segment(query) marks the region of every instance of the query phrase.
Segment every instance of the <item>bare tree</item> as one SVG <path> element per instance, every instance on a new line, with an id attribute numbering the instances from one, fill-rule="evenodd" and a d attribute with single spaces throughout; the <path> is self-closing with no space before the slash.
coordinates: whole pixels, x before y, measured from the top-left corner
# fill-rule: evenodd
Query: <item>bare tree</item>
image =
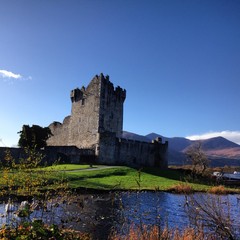
<path id="1" fill-rule="evenodd" d="M 195 174 L 198 173 L 198 172 L 202 174 L 205 171 L 209 164 L 209 161 L 206 155 L 202 149 L 202 145 L 200 141 L 198 141 L 193 145 L 186 151 L 187 161 L 191 163 L 192 167 L 192 171 L 194 175 Z"/>
<path id="2" fill-rule="evenodd" d="M 217 237 L 212 239 L 228 239 L 232 240 L 236 239 L 236 230 L 239 229 L 239 222 L 235 222 L 231 217 L 230 212 L 230 202 L 226 195 L 225 197 L 221 196 L 208 194 L 206 195 L 190 195 L 186 196 L 187 201 L 185 206 L 191 225 L 196 229 L 201 231 L 202 230 L 207 232 L 211 235 Z"/>

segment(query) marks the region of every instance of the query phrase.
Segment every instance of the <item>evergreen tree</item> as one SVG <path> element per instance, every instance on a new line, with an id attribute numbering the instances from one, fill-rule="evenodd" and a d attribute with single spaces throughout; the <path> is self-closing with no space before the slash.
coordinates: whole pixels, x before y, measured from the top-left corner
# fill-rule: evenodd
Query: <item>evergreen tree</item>
<path id="1" fill-rule="evenodd" d="M 46 142 L 49 137 L 52 136 L 51 130 L 47 127 L 43 127 L 36 125 L 32 125 L 32 127 L 31 127 L 28 125 L 23 125 L 22 128 L 23 129 L 19 132 L 18 133 L 20 134 L 20 138 L 18 144 L 20 147 L 24 148 L 26 147 L 31 149 L 36 148 L 36 149 L 40 149 L 46 146 Z"/>

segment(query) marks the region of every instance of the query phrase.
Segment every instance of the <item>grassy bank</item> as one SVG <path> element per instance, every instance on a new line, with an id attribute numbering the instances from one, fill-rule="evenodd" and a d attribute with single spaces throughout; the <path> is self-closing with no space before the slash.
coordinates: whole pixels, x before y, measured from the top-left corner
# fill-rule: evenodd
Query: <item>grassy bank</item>
<path id="1" fill-rule="evenodd" d="M 86 165 L 66 165 L 59 165 L 42 168 L 7 168 L 0 173 L 0 185 L 2 189 L 5 189 L 7 196 L 12 198 L 13 194 L 17 195 L 16 200 L 21 196 L 27 197 L 34 196 L 39 192 L 43 193 L 35 198 L 43 205 L 49 202 L 55 197 L 58 201 L 53 203 L 52 213 L 55 214 L 54 207 L 58 208 L 58 204 L 64 202 L 68 204 L 77 203 L 80 211 L 86 207 L 84 197 L 79 198 L 80 194 L 76 194 L 77 198 L 73 198 L 73 192 L 67 189 L 76 189 L 81 188 L 92 189 L 93 191 L 100 190 L 105 190 L 109 191 L 116 190 L 154 190 L 170 191 L 182 193 L 188 193 L 194 191 L 207 191 L 212 190 L 212 193 L 229 193 L 224 186 L 218 186 L 213 188 L 213 184 L 204 183 L 205 179 L 192 181 L 188 172 L 175 169 L 160 170 L 155 168 L 143 168 L 139 170 L 133 168 L 121 166 L 110 166 L 96 165 L 92 166 Z M 9 228 L 9 226 L 3 226 L 0 230 L 0 238 L 9 239 L 32 239 L 38 235 L 38 239 L 45 239 L 47 235 L 49 239 L 91 239 L 89 234 L 75 232 L 67 228 L 67 230 L 56 225 L 45 225 L 42 220 L 34 220 Z M 158 225 L 151 228 L 145 228 L 143 224 L 140 227 L 132 229 L 123 238 L 117 234 L 111 233 L 108 239 L 155 239 L 159 238 L 170 239 L 205 239 L 203 229 L 185 229 L 182 233 L 175 229 L 162 228 Z M 193 198 L 189 195 L 188 207 L 193 205 L 193 210 L 191 209 L 191 214 L 195 210 L 199 220 L 199 209 L 203 212 L 202 219 L 206 219 L 204 214 L 208 213 L 204 207 L 209 205 L 201 205 Z M 216 202 L 209 201 L 211 208 L 216 212 Z M 228 223 L 222 218 L 224 226 L 228 234 Z M 210 210 L 210 216 L 218 223 L 219 219 L 212 215 Z M 30 209 L 24 209 L 25 214 L 31 214 Z M 90 201 L 89 205 L 93 203 L 91 198 L 86 197 L 86 201 Z M 225 231 L 219 235 L 225 237 Z M 208 222 L 212 222 L 211 217 Z M 220 208 L 221 213 L 224 211 Z M 46 191 L 50 189 L 54 191 Z M 77 221 L 81 221 L 77 217 Z M 63 223 L 65 219 L 61 219 Z"/>
<path id="2" fill-rule="evenodd" d="M 114 166 L 94 165 L 94 166 L 74 164 L 64 164 L 62 165 L 57 165 L 49 167 L 34 169 L 33 174 L 39 172 L 44 172 L 46 180 L 50 183 L 63 179 L 66 182 L 68 182 L 68 187 L 74 189 L 80 188 L 102 190 L 154 190 L 178 192 L 203 191 L 208 191 L 215 185 L 206 181 L 192 180 L 189 175 L 182 171 L 175 169 L 160 170 L 156 168 L 143 168 L 139 170 L 133 168 L 122 166 Z M 238 189 L 230 189 L 224 188 L 231 192 L 238 192 Z M 5 187 L 2 183 L 2 178 L 0 178 L 0 186 Z"/>

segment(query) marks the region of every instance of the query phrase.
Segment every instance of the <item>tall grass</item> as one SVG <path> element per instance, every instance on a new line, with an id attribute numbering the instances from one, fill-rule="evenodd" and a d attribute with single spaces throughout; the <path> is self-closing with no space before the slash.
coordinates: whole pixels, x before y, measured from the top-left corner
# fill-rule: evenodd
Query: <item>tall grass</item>
<path id="1" fill-rule="evenodd" d="M 215 186 L 211 188 L 210 188 L 208 192 L 214 194 L 227 194 L 229 191 L 222 185 L 218 185 L 220 186 Z"/>
<path id="2" fill-rule="evenodd" d="M 169 188 L 169 192 L 170 191 L 181 194 L 189 194 L 193 192 L 193 190 L 192 186 L 186 183 L 180 183 L 175 185 L 174 185 Z"/>
<path id="3" fill-rule="evenodd" d="M 166 227 L 162 229 L 158 226 L 146 227 L 148 226 L 136 227 L 132 226 L 134 227 L 131 227 L 128 233 L 122 236 L 118 234 L 113 232 L 109 237 L 108 239 L 111 240 L 203 240 L 208 239 L 215 240 L 219 239 L 219 237 L 212 233 L 206 233 L 201 229 L 196 229 L 189 227 L 187 227 L 181 231 L 177 229 L 169 229 Z"/>

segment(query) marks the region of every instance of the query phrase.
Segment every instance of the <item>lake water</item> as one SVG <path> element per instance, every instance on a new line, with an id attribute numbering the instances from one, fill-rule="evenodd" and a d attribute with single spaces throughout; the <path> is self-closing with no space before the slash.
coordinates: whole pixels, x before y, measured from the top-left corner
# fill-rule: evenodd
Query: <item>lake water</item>
<path id="1" fill-rule="evenodd" d="M 183 195 L 163 192 L 119 192 L 117 193 L 91 194 L 79 194 L 67 199 L 62 199 L 55 198 L 48 202 L 48 205 L 43 209 L 36 210 L 31 214 L 30 218 L 42 218 L 45 222 L 50 224 L 54 223 L 64 227 L 70 227 L 74 229 L 92 233 L 96 239 L 106 239 L 111 230 L 114 229 L 121 234 L 126 233 L 133 224 L 138 225 L 157 225 L 165 227 L 182 229 L 190 225 L 189 218 L 189 209 L 188 205 L 191 197 L 203 202 L 213 195 L 198 193 L 187 197 Z M 234 228 L 239 232 L 240 226 L 240 195 L 227 195 L 220 197 L 221 201 L 221 205 L 225 212 L 230 214 Z M 5 203 L 0 204 L 0 225 L 6 223 L 10 223 L 13 218 L 17 221 L 22 221 L 13 214 L 15 213 L 5 214 Z"/>

